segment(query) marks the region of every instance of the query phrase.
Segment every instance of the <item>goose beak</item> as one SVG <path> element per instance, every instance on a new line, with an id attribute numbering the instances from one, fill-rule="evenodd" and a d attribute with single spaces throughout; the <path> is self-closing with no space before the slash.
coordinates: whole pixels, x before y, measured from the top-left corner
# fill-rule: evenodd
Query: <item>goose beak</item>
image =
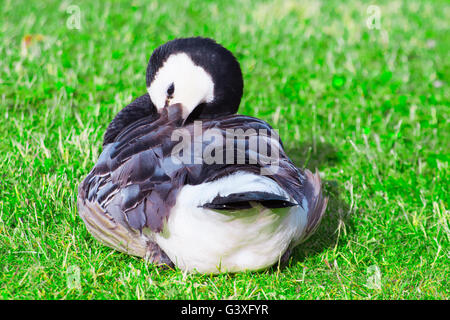
<path id="1" fill-rule="evenodd" d="M 199 119 L 200 114 L 201 114 L 204 107 L 204 104 L 197 106 L 192 112 L 191 109 L 180 103 L 174 103 L 165 108 L 167 113 L 168 118 L 171 120 L 181 120 L 181 126 L 183 126 L 191 123 Z"/>
<path id="2" fill-rule="evenodd" d="M 184 109 L 181 103 L 174 103 L 176 104 L 172 104 L 165 108 L 166 112 L 167 112 L 167 116 L 169 120 L 174 120 L 183 119 L 183 125 L 184 123 L 183 111 Z"/>
<path id="3" fill-rule="evenodd" d="M 202 103 L 198 105 L 192 110 L 189 108 L 183 108 L 183 111 L 186 113 L 183 113 L 183 117 L 184 121 L 183 120 L 183 125 L 191 123 L 196 120 L 200 119 L 200 117 L 205 107 L 205 105 L 206 104 Z"/>
<path id="4" fill-rule="evenodd" d="M 162 114 L 163 113 L 167 114 L 167 118 L 171 121 L 180 121 L 182 127 L 183 126 L 188 124 L 198 119 L 198 116 L 201 112 L 202 108 L 196 108 L 191 112 L 190 108 L 189 108 L 184 105 L 180 103 L 174 103 L 169 105 L 162 110 Z"/>

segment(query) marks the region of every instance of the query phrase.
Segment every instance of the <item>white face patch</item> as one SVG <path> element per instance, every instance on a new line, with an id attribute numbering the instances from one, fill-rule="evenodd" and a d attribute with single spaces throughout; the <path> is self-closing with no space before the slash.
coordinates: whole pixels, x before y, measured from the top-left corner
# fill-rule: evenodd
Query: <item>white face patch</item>
<path id="1" fill-rule="evenodd" d="M 169 105 L 179 103 L 183 106 L 183 117 L 186 119 L 191 112 L 201 103 L 210 102 L 214 99 L 214 83 L 211 76 L 201 67 L 195 64 L 187 54 L 183 53 L 172 54 L 157 72 L 154 79 L 147 90 L 154 105 L 159 110 L 165 107 L 167 99 Z M 167 90 L 173 84 L 174 90 L 171 98 L 168 100 Z"/>

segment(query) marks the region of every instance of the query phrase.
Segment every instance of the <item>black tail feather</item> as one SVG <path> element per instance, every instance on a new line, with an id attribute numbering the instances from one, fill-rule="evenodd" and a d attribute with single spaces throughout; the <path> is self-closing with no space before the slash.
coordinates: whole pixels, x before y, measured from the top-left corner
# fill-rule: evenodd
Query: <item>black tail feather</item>
<path id="1" fill-rule="evenodd" d="M 253 191 L 255 192 L 250 192 L 234 193 L 226 196 L 222 196 L 218 195 L 212 201 L 201 206 L 201 207 L 210 209 L 221 210 L 237 210 L 248 209 L 253 207 L 255 203 L 260 204 L 267 208 L 283 208 L 290 207 L 298 205 L 290 201 L 284 197 L 276 194 L 265 192 Z"/>

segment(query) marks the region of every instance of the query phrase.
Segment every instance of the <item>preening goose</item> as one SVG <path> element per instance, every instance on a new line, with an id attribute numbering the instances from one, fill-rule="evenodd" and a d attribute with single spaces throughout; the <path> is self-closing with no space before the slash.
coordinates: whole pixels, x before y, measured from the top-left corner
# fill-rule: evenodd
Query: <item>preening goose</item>
<path id="1" fill-rule="evenodd" d="M 293 248 L 309 237 L 316 229 L 326 208 L 327 199 L 323 197 L 319 174 L 296 168 L 286 155 L 281 142 L 276 133 L 266 122 L 252 117 L 235 115 L 242 92 L 242 81 L 232 82 L 242 78 L 238 64 L 234 72 L 237 76 L 216 78 L 222 59 L 214 57 L 215 44 L 209 58 L 201 57 L 207 50 L 195 58 L 185 52 L 197 52 L 177 48 L 175 56 L 167 52 L 152 55 L 147 72 L 148 95 L 143 100 L 154 107 L 152 112 L 145 111 L 129 122 L 127 114 L 139 114 L 142 106 L 135 102 L 120 116 L 115 125 L 110 125 L 105 136 L 104 149 L 93 169 L 80 184 L 78 198 L 79 214 L 94 237 L 112 248 L 133 255 L 144 257 L 156 264 L 164 264 L 192 272 L 213 273 L 263 269 L 288 258 Z M 184 75 L 176 75 L 175 69 L 194 74 L 191 84 Z M 228 51 L 220 51 L 228 57 L 231 64 L 235 66 L 236 61 Z M 168 67 L 172 62 L 178 68 L 172 69 Z M 189 92 L 188 87 L 197 92 Z"/>
<path id="2" fill-rule="evenodd" d="M 208 119 L 236 113 L 239 106 L 243 91 L 243 79 L 239 63 L 231 52 L 210 38 L 195 37 L 189 38 L 176 39 L 166 43 L 155 49 L 150 58 L 146 72 L 147 93 L 139 97 L 119 112 L 109 125 L 105 133 L 103 145 L 113 142 L 116 137 L 124 128 L 145 117 L 149 121 L 153 121 L 164 108 L 171 104 L 180 103 L 183 107 L 183 114 L 186 122 L 191 120 L 186 117 L 191 114 L 191 119 Z"/>

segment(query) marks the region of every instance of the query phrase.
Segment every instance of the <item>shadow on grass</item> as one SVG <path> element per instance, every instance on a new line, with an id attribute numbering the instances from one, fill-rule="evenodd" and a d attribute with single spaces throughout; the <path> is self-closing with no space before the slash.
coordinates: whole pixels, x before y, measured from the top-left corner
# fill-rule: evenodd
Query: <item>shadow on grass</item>
<path id="1" fill-rule="evenodd" d="M 316 168 L 320 169 L 324 167 L 333 167 L 340 162 L 341 158 L 341 154 L 332 144 L 319 142 L 305 142 L 298 145 L 291 145 L 285 146 L 285 151 L 287 155 L 293 162 L 297 167 L 302 168 L 308 168 L 314 172 Z"/>
<path id="2" fill-rule="evenodd" d="M 339 196 L 344 186 L 340 185 L 334 180 L 327 181 L 323 180 L 324 194 L 329 198 L 327 208 L 323 218 L 315 234 L 294 249 L 293 253 L 290 260 L 286 265 L 290 263 L 301 262 L 309 256 L 317 254 L 328 248 L 339 247 L 339 236 L 343 233 L 351 233 L 354 227 L 350 218 L 350 206 Z"/>
<path id="3" fill-rule="evenodd" d="M 341 194 L 345 192 L 344 181 L 328 180 L 322 179 L 324 195 L 328 197 L 328 204 L 323 218 L 316 232 L 308 239 L 303 243 L 297 246 L 293 251 L 290 258 L 279 266 L 277 264 L 271 269 L 284 268 L 297 262 L 301 262 L 309 256 L 317 254 L 328 248 L 332 248 L 339 245 L 339 233 L 348 232 L 352 232 L 353 228 L 350 218 L 350 206 L 342 198 Z M 307 168 L 314 172 L 316 168 L 333 167 L 337 165 L 341 159 L 341 154 L 332 144 L 319 142 L 315 144 L 311 143 L 305 143 L 295 146 L 290 146 L 285 149 L 286 153 L 291 159 L 295 165 L 301 168 Z"/>

